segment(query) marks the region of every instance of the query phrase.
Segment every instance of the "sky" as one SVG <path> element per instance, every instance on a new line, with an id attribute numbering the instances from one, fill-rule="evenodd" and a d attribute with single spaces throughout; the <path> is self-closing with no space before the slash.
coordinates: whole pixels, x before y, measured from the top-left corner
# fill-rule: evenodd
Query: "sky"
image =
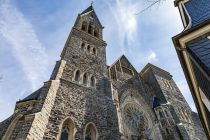
<path id="1" fill-rule="evenodd" d="M 59 57 L 69 33 L 76 19 L 77 15 L 87 8 L 91 4 L 91 0 L 21 0 L 0 0 L 0 89 L 0 122 L 10 116 L 14 111 L 16 101 L 22 99 L 43 85 L 43 83 L 49 79 L 56 62 L 61 57 Z M 171 38 L 181 32 L 183 28 L 178 9 L 174 7 L 173 0 L 165 0 L 142 13 L 137 14 L 150 4 L 147 0 L 94 0 L 93 5 L 99 19 L 104 27 L 103 34 L 104 39 L 107 43 L 107 64 L 110 65 L 123 54 L 129 59 L 138 72 L 149 62 L 171 73 L 176 83 L 193 111 L 197 111 L 195 107 L 179 61 L 174 47 Z"/>

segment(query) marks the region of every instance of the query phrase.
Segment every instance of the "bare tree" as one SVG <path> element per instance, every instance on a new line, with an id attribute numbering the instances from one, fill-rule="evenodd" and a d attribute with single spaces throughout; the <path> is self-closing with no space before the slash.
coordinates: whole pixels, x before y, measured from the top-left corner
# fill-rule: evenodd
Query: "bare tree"
<path id="1" fill-rule="evenodd" d="M 147 0 L 146 2 L 149 4 L 143 9 L 137 13 L 135 14 L 138 15 L 146 11 L 154 6 L 158 5 L 159 6 L 162 1 L 166 1 L 164 0 Z"/>

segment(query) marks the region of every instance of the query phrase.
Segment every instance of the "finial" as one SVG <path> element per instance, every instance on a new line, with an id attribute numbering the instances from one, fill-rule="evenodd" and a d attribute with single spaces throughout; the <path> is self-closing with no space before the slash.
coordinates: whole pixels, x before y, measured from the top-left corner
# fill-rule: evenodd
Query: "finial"
<path id="1" fill-rule="evenodd" d="M 91 7 L 93 4 L 93 0 L 91 0 Z"/>

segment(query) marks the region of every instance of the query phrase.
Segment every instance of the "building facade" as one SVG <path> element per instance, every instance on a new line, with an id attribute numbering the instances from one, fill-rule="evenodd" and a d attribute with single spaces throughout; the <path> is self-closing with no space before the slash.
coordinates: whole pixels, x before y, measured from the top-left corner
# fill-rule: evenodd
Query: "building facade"
<path id="1" fill-rule="evenodd" d="M 98 18 L 92 6 L 91 6 L 79 14 L 67 40 L 61 55 L 61 59 L 57 62 L 50 78 L 42 87 L 27 97 L 17 102 L 14 113 L 7 119 L 0 123 L 0 139 L 7 140 L 74 140 L 170 140 L 206 140 L 204 132 L 199 121 L 196 113 L 192 111 L 169 73 L 151 64 L 147 64 L 139 74 L 124 55 L 119 58 L 113 65 L 107 67 L 106 60 L 106 43 L 103 39 L 103 27 Z"/>
<path id="2" fill-rule="evenodd" d="M 210 140 L 210 0 L 175 0 L 175 4 L 179 9 L 181 17 L 184 27 L 184 31 L 177 35 L 178 36 L 173 37 L 173 41 L 183 69 L 191 91 L 194 100 L 200 117 L 206 133 Z"/>

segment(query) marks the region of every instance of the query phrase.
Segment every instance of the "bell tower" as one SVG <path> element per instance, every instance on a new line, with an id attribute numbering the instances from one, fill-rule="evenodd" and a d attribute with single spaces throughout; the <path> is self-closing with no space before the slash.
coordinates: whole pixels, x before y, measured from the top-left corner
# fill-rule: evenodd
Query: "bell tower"
<path id="1" fill-rule="evenodd" d="M 50 78 L 41 88 L 22 100 L 18 101 L 16 104 L 15 112 L 11 118 L 11 124 L 5 121 L 5 124 L 8 124 L 7 128 L 0 132 L 0 136 L 3 136 L 3 140 L 14 139 L 44 139 L 68 140 L 79 139 L 91 140 L 104 139 L 120 139 L 120 134 L 118 126 L 117 110 L 112 98 L 111 82 L 106 75 L 107 68 L 106 61 L 106 43 L 103 39 L 102 32 L 103 28 L 92 6 L 91 5 L 78 16 L 65 44 L 64 48 L 60 56 L 60 60 L 56 62 L 54 69 Z"/>
<path id="2" fill-rule="evenodd" d="M 54 106 L 52 109 L 52 114 L 49 120 L 59 119 L 59 125 L 56 126 L 54 122 L 49 121 L 47 129 L 45 131 L 46 135 L 50 132 L 53 124 L 57 128 L 59 127 L 57 138 L 64 138 L 67 134 L 73 139 L 89 139 L 93 140 L 100 139 L 120 139 L 120 135 L 118 125 L 117 111 L 112 99 L 111 84 L 106 74 L 107 69 L 106 60 L 106 43 L 103 39 L 102 32 L 103 28 L 94 10 L 92 5 L 79 14 L 71 31 L 61 54 L 61 60 L 57 62 L 50 80 L 60 80 L 60 84 Z M 44 136 L 48 139 L 48 135 Z M 51 136 L 54 134 L 51 131 Z M 57 116 L 53 115 L 53 114 L 57 114 Z M 55 113 L 60 112 L 61 114 Z"/>
<path id="3" fill-rule="evenodd" d="M 86 86 L 91 86 L 91 82 L 89 83 L 88 84 L 88 80 L 94 79 L 96 81 L 105 75 L 106 71 L 106 43 L 103 39 L 102 33 L 103 27 L 100 22 L 92 6 L 92 5 L 85 10 L 80 14 L 79 14 L 73 27 L 67 40 L 64 48 L 61 54 L 61 60 L 62 60 L 66 61 L 66 65 L 68 66 L 64 71 L 63 76 L 66 80 L 70 81 L 75 80 L 79 82 L 79 83 L 83 83 L 88 85 Z M 77 74 L 78 75 L 82 75 L 83 77 L 84 78 L 76 79 L 73 77 Z M 87 83 L 86 84 L 86 79 L 87 79 Z M 93 81 L 92 84 L 94 84 Z"/>

